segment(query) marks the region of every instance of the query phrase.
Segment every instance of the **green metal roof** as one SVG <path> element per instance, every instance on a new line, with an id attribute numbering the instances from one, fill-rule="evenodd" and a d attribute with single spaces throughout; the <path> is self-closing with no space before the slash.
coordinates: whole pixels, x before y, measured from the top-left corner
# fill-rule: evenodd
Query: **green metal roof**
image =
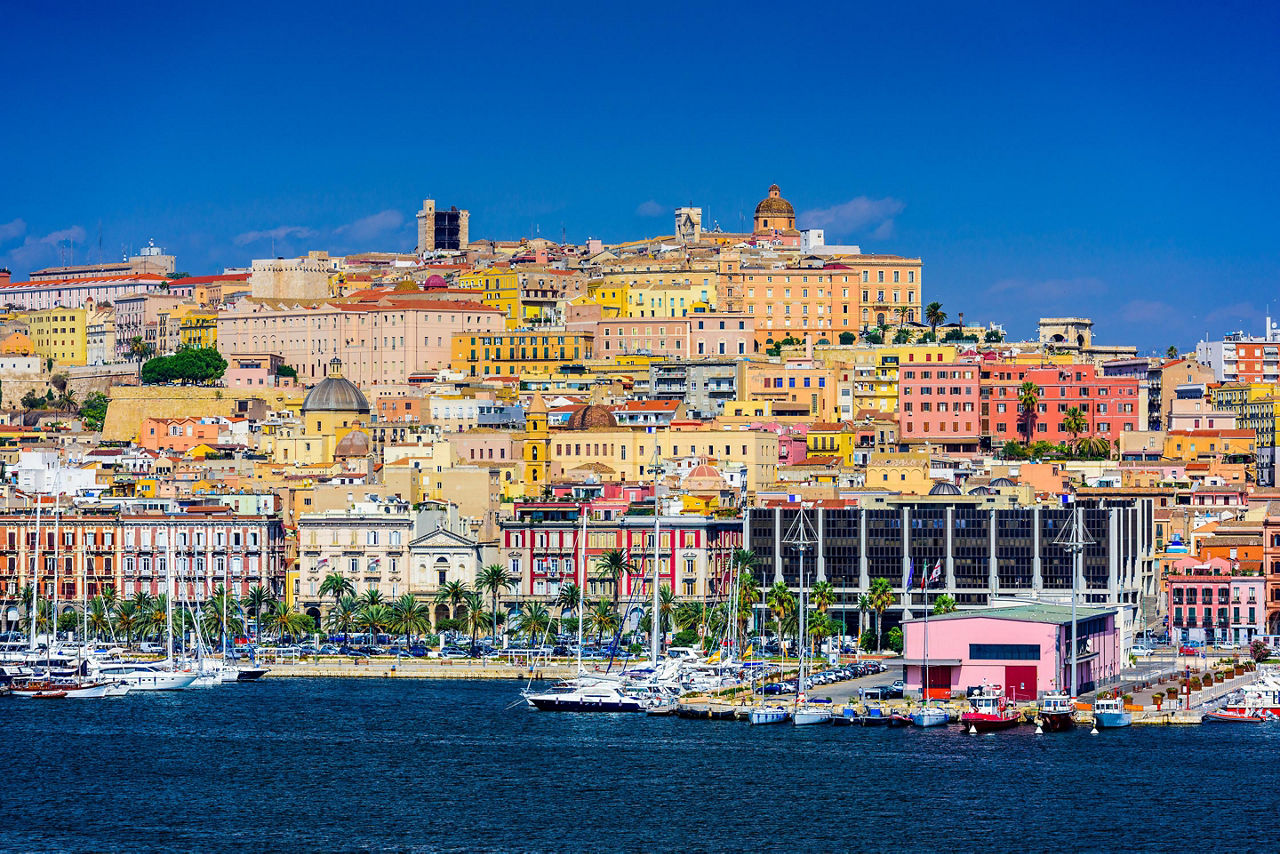
<path id="1" fill-rule="evenodd" d="M 1002 619 L 1060 625 L 1071 622 L 1071 609 L 1069 605 L 1058 605 L 1041 603 L 1000 607 L 990 607 L 978 609 L 960 610 L 943 615 L 930 615 L 930 621 L 972 618 L 981 618 Z M 1116 614 L 1116 609 L 1077 606 L 1077 619 L 1081 621 L 1095 617 Z M 923 622 L 923 618 L 913 618 L 910 622 Z"/>

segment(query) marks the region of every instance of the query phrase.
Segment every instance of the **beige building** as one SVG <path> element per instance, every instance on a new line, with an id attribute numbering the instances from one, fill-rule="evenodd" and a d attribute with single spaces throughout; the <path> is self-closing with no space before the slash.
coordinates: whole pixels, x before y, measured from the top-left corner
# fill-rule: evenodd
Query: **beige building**
<path id="1" fill-rule="evenodd" d="M 256 259 L 252 261 L 249 277 L 250 294 L 256 298 L 278 300 L 323 300 L 333 295 L 331 284 L 341 267 L 342 258 L 331 258 L 325 251 L 311 251 L 306 256 L 287 259 Z"/>
<path id="2" fill-rule="evenodd" d="M 298 581 L 297 600 L 304 611 L 333 604 L 330 598 L 320 599 L 319 587 L 328 574 L 337 573 L 350 580 L 359 594 L 376 589 L 388 600 L 410 591 L 408 550 L 414 527 L 411 505 L 406 501 L 387 499 L 374 501 L 354 500 L 345 508 L 298 515 Z"/>

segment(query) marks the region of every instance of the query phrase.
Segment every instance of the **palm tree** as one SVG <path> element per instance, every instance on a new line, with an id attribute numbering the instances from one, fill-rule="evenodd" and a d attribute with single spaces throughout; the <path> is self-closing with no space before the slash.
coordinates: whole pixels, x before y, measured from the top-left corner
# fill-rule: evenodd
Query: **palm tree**
<path id="1" fill-rule="evenodd" d="M 456 608 L 464 602 L 470 590 L 464 582 L 454 580 L 447 582 L 438 589 L 434 598 L 435 603 L 448 605 L 451 619 L 456 618 Z"/>
<path id="2" fill-rule="evenodd" d="M 1082 433 L 1088 431 L 1088 423 L 1080 409 L 1076 407 L 1071 407 L 1065 412 L 1063 422 L 1063 429 L 1072 436 L 1072 447 L 1076 446 L 1078 437 Z"/>
<path id="3" fill-rule="evenodd" d="M 795 598 L 784 582 L 778 580 L 769 590 L 766 595 L 766 602 L 778 626 L 778 635 L 784 662 L 786 658 L 786 647 L 783 630 L 783 621 L 795 612 L 796 606 Z"/>
<path id="4" fill-rule="evenodd" d="M 136 603 L 131 600 L 121 602 L 116 606 L 114 616 L 114 626 L 124 637 L 126 647 L 131 644 L 134 634 L 138 627 L 138 611 Z"/>
<path id="5" fill-rule="evenodd" d="M 936 331 L 937 327 L 945 322 L 948 316 L 942 309 L 942 303 L 935 301 L 926 306 L 924 312 L 924 318 L 929 323 L 932 337 L 936 340 Z"/>
<path id="6" fill-rule="evenodd" d="M 907 312 L 907 308 L 904 306 L 900 306 L 894 309 L 894 313 L 897 315 L 899 332 L 903 329 Z"/>
<path id="7" fill-rule="evenodd" d="M 414 636 L 424 634 L 430 627 L 431 623 L 429 610 L 426 605 L 420 602 L 411 594 L 405 593 L 392 603 L 389 627 L 395 634 L 403 634 L 406 639 L 406 645 L 411 645 Z"/>
<path id="8" fill-rule="evenodd" d="M 273 632 L 279 640 L 286 636 L 299 637 L 308 633 L 314 626 L 313 618 L 282 602 L 273 600 L 266 613 L 264 623 L 269 633 Z"/>
<path id="9" fill-rule="evenodd" d="M 828 581 L 819 581 L 812 586 L 809 595 L 809 600 L 812 605 L 817 608 L 820 613 L 826 614 L 830 605 L 834 604 L 836 596 L 835 587 Z"/>
<path id="10" fill-rule="evenodd" d="M 161 594 L 147 597 L 147 607 L 140 614 L 140 631 L 144 637 L 155 636 L 158 642 L 163 642 L 168 635 L 168 602 L 166 594 Z"/>
<path id="11" fill-rule="evenodd" d="M 620 619 L 608 599 L 601 598 L 598 602 L 587 611 L 585 615 L 586 622 L 585 627 L 597 633 L 596 644 L 599 645 L 605 633 L 613 634 L 620 623 Z"/>
<path id="12" fill-rule="evenodd" d="M 463 604 L 466 609 L 465 619 L 467 628 L 471 632 L 472 647 L 473 651 L 477 644 L 478 631 L 485 626 L 487 615 L 485 614 L 483 598 L 482 594 L 473 591 L 467 593 Z"/>
<path id="13" fill-rule="evenodd" d="M 210 639 L 219 638 L 224 649 L 227 645 L 228 636 L 243 634 L 243 622 L 239 616 L 240 610 L 240 603 L 235 597 L 228 594 L 223 585 L 219 584 L 201 610 L 201 631 Z M 224 626 L 224 612 L 226 617 Z"/>
<path id="14" fill-rule="evenodd" d="M 327 595 L 332 595 L 335 603 L 346 595 L 355 595 L 356 591 L 354 584 L 350 579 L 338 572 L 329 572 L 318 587 L 318 595 L 322 599 Z"/>
<path id="15" fill-rule="evenodd" d="M 377 643 L 379 634 L 388 627 L 392 617 L 391 609 L 379 601 L 371 604 L 367 602 L 362 603 L 356 617 L 357 625 L 366 631 L 372 645 Z"/>
<path id="16" fill-rule="evenodd" d="M 1038 402 L 1039 390 L 1038 386 L 1032 381 L 1024 381 L 1018 389 L 1018 400 L 1022 410 L 1022 417 L 1027 443 L 1031 443 Z"/>
<path id="17" fill-rule="evenodd" d="M 539 643 L 549 630 L 553 621 L 547 608 L 541 603 L 535 600 L 528 600 L 523 604 L 520 615 L 520 631 L 526 635 L 531 646 Z"/>
<path id="18" fill-rule="evenodd" d="M 87 627 L 94 637 L 100 639 L 111 634 L 112 630 L 112 619 L 113 615 L 104 597 L 100 595 L 90 600 L 87 612 Z"/>
<path id="19" fill-rule="evenodd" d="M 599 579 L 607 581 L 611 584 L 613 593 L 612 600 L 615 611 L 617 607 L 619 596 L 620 579 L 623 575 L 635 572 L 635 567 L 626 558 L 622 551 L 615 549 L 606 552 L 597 560 L 596 567 Z"/>
<path id="20" fill-rule="evenodd" d="M 754 606 L 761 601 L 762 592 L 754 572 L 744 572 L 739 573 L 738 584 L 738 612 L 735 617 L 738 625 L 739 635 L 745 637 L 749 629 L 754 612 Z M 754 561 L 756 556 L 750 552 L 745 552 Z"/>
<path id="21" fill-rule="evenodd" d="M 951 613 L 957 610 L 957 605 L 953 597 L 944 593 L 936 599 L 932 612 L 935 615 L 942 615 Z"/>
<path id="22" fill-rule="evenodd" d="M 496 640 L 498 633 L 498 621 L 497 614 L 499 593 L 504 590 L 516 587 L 519 583 L 519 579 L 512 574 L 506 567 L 500 564 L 492 564 L 482 569 L 476 580 L 477 588 L 490 594 L 492 603 L 493 625 L 493 636 Z"/>
<path id="23" fill-rule="evenodd" d="M 856 604 L 859 612 L 859 643 L 861 643 L 861 637 L 865 630 L 865 616 L 872 608 L 870 597 L 865 593 L 861 593 L 858 597 Z"/>
<path id="24" fill-rule="evenodd" d="M 872 583 L 868 594 L 872 609 L 876 612 L 877 624 L 877 650 L 882 649 L 882 627 L 883 613 L 893 604 L 894 594 L 890 582 L 884 578 L 877 578 Z"/>
<path id="25" fill-rule="evenodd" d="M 560 586 L 555 603 L 560 612 L 560 618 L 563 623 L 566 612 L 571 610 L 576 612 L 581 602 L 581 591 L 577 584 L 570 582 Z"/>
<path id="26" fill-rule="evenodd" d="M 338 600 L 335 605 L 327 614 L 329 631 L 341 634 L 345 637 L 349 637 L 353 628 L 357 625 L 360 611 L 360 603 L 354 595 L 347 595 Z"/>
<path id="27" fill-rule="evenodd" d="M 270 605 L 275 601 L 275 597 L 269 589 L 260 584 L 251 586 L 243 603 L 253 617 L 255 625 L 255 636 L 260 635 L 262 630 L 259 618 Z"/>
<path id="28" fill-rule="evenodd" d="M 1166 354 L 1167 358 L 1172 359 L 1177 359 L 1179 356 L 1179 349 L 1175 346 L 1172 345 L 1167 348 Z"/>
<path id="29" fill-rule="evenodd" d="M 710 616 L 710 609 L 700 602 L 692 601 L 681 602 L 676 608 L 674 618 L 676 627 L 681 630 L 693 630 L 698 634 L 700 641 L 705 637 L 707 623 Z"/>

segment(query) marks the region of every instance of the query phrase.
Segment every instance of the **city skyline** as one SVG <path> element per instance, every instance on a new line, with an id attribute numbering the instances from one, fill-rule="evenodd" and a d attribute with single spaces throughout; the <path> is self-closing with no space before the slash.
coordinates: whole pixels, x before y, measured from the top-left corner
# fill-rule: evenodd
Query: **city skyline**
<path id="1" fill-rule="evenodd" d="M 299 5 L 259 10 L 252 24 L 211 11 L 108 18 L 88 6 L 69 24 L 27 7 L 10 11 L 15 31 L 59 38 L 66 60 L 53 68 L 39 61 L 38 38 L 21 40 L 10 51 L 19 74 L 13 109 L 33 127 L 55 127 L 71 116 L 98 134 L 13 134 L 0 146 L 19 167 L 0 196 L 0 263 L 19 276 L 61 260 L 60 242 L 75 240 L 77 259 L 109 260 L 152 239 L 177 256 L 180 269 L 199 275 L 276 254 L 413 249 L 414 213 L 423 197 L 472 210 L 473 237 L 629 240 L 670 232 L 671 210 L 690 201 L 726 230 L 739 229 L 768 185 L 776 182 L 797 208 L 798 222 L 873 252 L 923 257 L 928 296 L 975 321 L 1004 323 L 1014 337 L 1031 336 L 1037 316 L 1092 315 L 1101 340 L 1134 343 L 1145 353 L 1238 329 L 1259 332 L 1280 268 L 1264 206 L 1279 181 L 1269 150 L 1277 123 L 1274 97 L 1280 72 L 1264 38 L 1275 12 L 1193 18 L 1191 6 L 1167 7 L 1159 19 L 1130 10 L 1108 11 L 1104 28 L 1086 8 L 1069 15 L 997 5 L 963 17 L 942 6 L 921 15 L 869 9 L 812 20 L 763 20 L 744 8 L 733 19 L 709 6 L 685 12 L 681 28 L 619 12 L 565 8 L 552 17 L 493 7 L 490 15 L 433 10 L 432 17 L 346 21 L 341 7 L 309 7 L 334 32 L 352 32 L 333 63 L 316 39 L 298 37 Z M 123 58 L 119 46 L 171 40 L 176 22 L 184 34 L 179 57 L 157 65 L 145 52 Z M 442 35 L 402 50 L 379 41 L 405 30 Z M 510 61 L 536 44 L 520 80 L 509 79 Z M 813 49 L 786 53 L 770 46 L 805 44 Z"/>

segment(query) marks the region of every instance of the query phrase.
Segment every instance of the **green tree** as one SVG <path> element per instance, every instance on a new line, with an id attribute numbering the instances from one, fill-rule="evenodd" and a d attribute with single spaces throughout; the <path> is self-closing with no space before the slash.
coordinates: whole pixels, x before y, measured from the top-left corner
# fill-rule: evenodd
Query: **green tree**
<path id="1" fill-rule="evenodd" d="M 44 397 L 35 393 L 34 390 L 28 390 L 20 399 L 21 405 L 25 411 L 29 412 L 44 406 L 45 401 Z"/>
<path id="2" fill-rule="evenodd" d="M 932 612 L 935 615 L 944 615 L 956 611 L 957 607 L 956 602 L 952 596 L 946 594 L 942 594 L 935 600 Z"/>
<path id="3" fill-rule="evenodd" d="M 131 358 L 141 361 L 149 356 L 154 352 L 154 348 L 140 336 L 136 336 L 130 339 L 128 347 L 128 352 Z"/>
<path id="4" fill-rule="evenodd" d="M 876 345 L 880 345 L 884 343 L 884 332 L 879 328 L 872 328 L 863 335 L 864 342 Z"/>
<path id="5" fill-rule="evenodd" d="M 856 340 L 856 334 L 846 331 L 840 333 L 838 337 L 839 344 L 846 346 L 854 344 Z"/>
<path id="6" fill-rule="evenodd" d="M 411 594 L 405 592 L 391 604 L 389 627 L 394 634 L 404 635 L 407 644 L 411 645 L 414 638 L 427 632 L 431 625 L 431 615 L 426 605 L 420 602 Z"/>
<path id="7" fill-rule="evenodd" d="M 612 635 L 620 624 L 620 617 L 607 599 L 601 598 L 596 604 L 587 610 L 585 617 L 586 621 L 585 628 L 596 633 L 596 644 L 600 644 L 605 634 Z"/>
<path id="8" fill-rule="evenodd" d="M 519 626 L 520 632 L 526 636 L 531 646 L 539 644 L 549 631 L 553 621 L 547 608 L 541 603 L 534 600 L 524 602 L 521 609 Z"/>
<path id="9" fill-rule="evenodd" d="M 1071 407 L 1065 412 L 1063 420 L 1063 429 L 1071 435 L 1072 439 L 1072 447 L 1076 446 L 1079 435 L 1088 430 L 1088 422 L 1081 410 L 1077 407 Z"/>
<path id="10" fill-rule="evenodd" d="M 435 603 L 448 605 L 451 618 L 456 618 L 456 609 L 466 601 L 467 595 L 470 591 L 465 583 L 457 580 L 447 582 L 438 589 L 434 598 Z"/>
<path id="11" fill-rule="evenodd" d="M 107 396 L 99 392 L 92 392 L 84 398 L 79 408 L 79 416 L 88 430 L 101 433 L 107 412 L 109 400 Z"/>
<path id="12" fill-rule="evenodd" d="M 472 591 L 467 593 L 463 603 L 466 609 L 464 617 L 464 624 L 471 635 L 471 642 L 472 650 L 476 648 L 479 630 L 485 627 L 488 615 L 485 613 L 483 595 L 478 592 Z"/>
<path id="13" fill-rule="evenodd" d="M 347 595 L 339 599 L 327 614 L 327 623 L 329 631 L 340 634 L 349 639 L 353 630 L 357 625 L 360 612 L 360 603 L 354 595 Z"/>
<path id="14" fill-rule="evenodd" d="M 481 570 L 476 580 L 477 587 L 490 595 L 492 604 L 493 622 L 493 638 L 498 638 L 498 598 L 501 592 L 514 588 L 519 585 L 519 579 L 515 576 L 502 564 L 491 564 Z"/>
<path id="15" fill-rule="evenodd" d="M 314 621 L 310 616 L 302 613 L 283 602 L 273 601 L 264 616 L 264 626 L 269 634 L 274 634 L 279 641 L 286 636 L 300 638 L 314 631 Z"/>
<path id="16" fill-rule="evenodd" d="M 776 581 L 766 594 L 766 602 L 778 628 L 778 636 L 782 651 L 784 662 L 786 658 L 786 648 L 784 632 L 784 621 L 796 611 L 796 601 L 794 596 L 783 581 Z"/>
<path id="17" fill-rule="evenodd" d="M 895 331 L 893 338 L 893 344 L 908 344 L 912 339 L 912 334 L 910 330 L 901 327 Z"/>
<path id="18" fill-rule="evenodd" d="M 562 624 L 568 611 L 572 611 L 576 614 L 581 602 L 581 591 L 578 585 L 571 581 L 562 585 L 559 589 L 555 603 L 559 610 Z"/>
<path id="19" fill-rule="evenodd" d="M 226 649 L 231 636 L 242 634 L 244 629 L 240 613 L 240 603 L 236 597 L 229 595 L 222 584 L 217 584 L 210 597 L 201 608 L 200 627 L 205 636 L 211 640 L 216 638 L 221 648 Z"/>
<path id="20" fill-rule="evenodd" d="M 326 596 L 333 596 L 335 603 L 345 596 L 356 594 L 355 587 L 353 582 L 339 572 L 330 572 L 323 579 L 318 589 L 318 595 L 322 598 Z"/>
<path id="21" fill-rule="evenodd" d="M 901 654 L 903 647 L 903 633 L 900 627 L 895 626 L 890 629 L 887 634 L 887 644 L 889 649 L 896 653 Z"/>
<path id="22" fill-rule="evenodd" d="M 1179 356 L 1179 349 L 1175 346 L 1172 345 L 1167 348 L 1166 353 L 1167 358 L 1172 359 L 1177 359 Z"/>
<path id="23" fill-rule="evenodd" d="M 759 582 L 754 571 L 740 569 L 738 579 L 738 611 L 736 618 L 740 637 L 745 637 L 749 629 L 755 610 L 754 606 L 761 601 L 762 594 Z M 754 553 L 750 552 L 745 552 L 754 563 L 756 559 Z"/>
<path id="24" fill-rule="evenodd" d="M 993 329 L 989 329 L 984 334 L 984 341 L 987 343 L 1000 343 L 1004 341 L 1004 335 L 999 330 Z"/>
<path id="25" fill-rule="evenodd" d="M 925 321 L 929 323 L 931 332 L 936 340 L 937 332 L 937 327 L 945 322 L 948 316 L 942 309 L 942 303 L 935 301 L 930 303 L 925 307 L 924 314 Z"/>
<path id="26" fill-rule="evenodd" d="M 249 590 L 244 603 L 255 624 L 255 639 L 261 635 L 262 629 L 260 618 L 275 600 L 274 594 L 267 588 L 260 584 L 252 586 Z"/>
<path id="27" fill-rule="evenodd" d="M 100 639 L 111 636 L 113 629 L 113 611 L 106 598 L 100 595 L 90 600 L 87 611 L 87 624 L 90 635 L 95 638 Z"/>
<path id="28" fill-rule="evenodd" d="M 1027 444 L 1031 443 L 1036 418 L 1039 394 L 1039 389 L 1036 383 L 1028 380 L 1022 383 L 1018 391 L 1018 401 L 1022 411 L 1021 417 Z"/>
<path id="29" fill-rule="evenodd" d="M 616 611 L 619 597 L 620 580 L 622 576 L 630 574 L 635 571 L 633 564 L 628 561 L 621 550 L 614 549 L 606 552 L 597 560 L 595 568 L 599 579 L 606 581 L 611 585 L 613 606 Z"/>
<path id="30" fill-rule="evenodd" d="M 123 601 L 116 605 L 114 616 L 114 629 L 123 636 L 126 647 L 131 644 L 139 625 L 136 602 L 130 601 Z"/>
<path id="31" fill-rule="evenodd" d="M 877 649 L 882 649 L 882 628 L 883 614 L 893 603 L 895 597 L 890 582 L 885 578 L 877 578 L 872 583 L 868 592 L 871 606 L 876 615 L 876 627 Z"/>
<path id="32" fill-rule="evenodd" d="M 859 634 L 860 640 L 864 631 L 866 631 L 865 620 L 866 614 L 872 610 L 871 598 L 865 593 L 862 593 L 858 595 L 856 603 L 859 614 Z"/>
<path id="33" fill-rule="evenodd" d="M 831 605 L 835 603 L 836 593 L 834 586 L 828 581 L 819 581 L 812 586 L 809 595 L 809 602 L 821 613 L 825 615 Z"/>

